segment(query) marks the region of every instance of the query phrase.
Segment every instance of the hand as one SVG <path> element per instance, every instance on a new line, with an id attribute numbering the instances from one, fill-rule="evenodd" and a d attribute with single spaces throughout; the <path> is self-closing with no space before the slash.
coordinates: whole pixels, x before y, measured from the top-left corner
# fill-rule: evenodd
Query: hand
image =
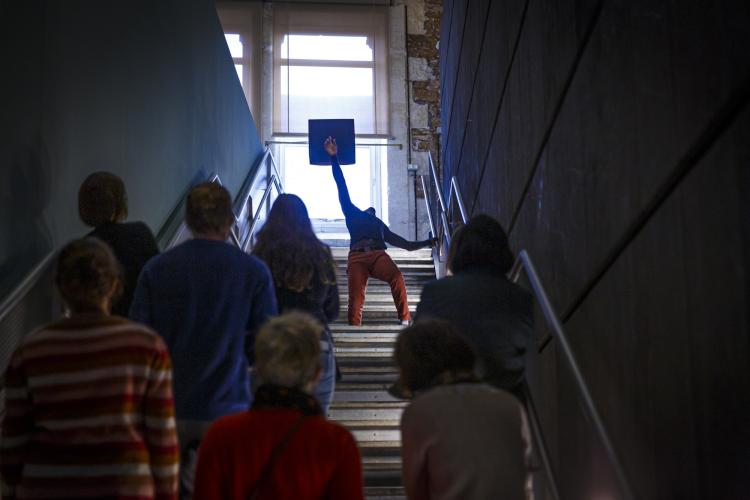
<path id="1" fill-rule="evenodd" d="M 329 136 L 324 143 L 324 147 L 329 156 L 337 156 L 338 149 L 335 138 L 333 138 Z"/>

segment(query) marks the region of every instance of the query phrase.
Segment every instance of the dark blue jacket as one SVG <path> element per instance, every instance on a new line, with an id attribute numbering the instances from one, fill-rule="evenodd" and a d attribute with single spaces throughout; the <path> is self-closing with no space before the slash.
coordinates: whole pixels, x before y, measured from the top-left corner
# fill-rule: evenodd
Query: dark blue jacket
<path id="1" fill-rule="evenodd" d="M 139 278 L 130 312 L 131 319 L 150 325 L 163 337 L 169 349 L 173 364 L 175 410 L 177 419 L 210 421 L 220 416 L 246 410 L 251 400 L 245 344 L 252 341 L 258 328 L 269 316 L 278 314 L 271 275 L 263 262 L 224 242 L 201 239 L 193 239 L 151 259 L 144 268 Z"/>

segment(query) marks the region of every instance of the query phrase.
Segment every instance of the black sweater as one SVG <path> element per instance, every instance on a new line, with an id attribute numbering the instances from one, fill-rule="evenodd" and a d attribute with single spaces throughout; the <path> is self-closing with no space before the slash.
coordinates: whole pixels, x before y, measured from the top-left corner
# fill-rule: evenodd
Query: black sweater
<path id="1" fill-rule="evenodd" d="M 112 314 L 127 317 L 133 297 L 138 277 L 143 267 L 148 260 L 159 253 L 158 246 L 150 229 L 143 222 L 129 222 L 127 223 L 106 223 L 94 229 L 88 236 L 97 238 L 108 244 L 119 261 L 123 269 L 123 285 L 122 294 L 117 302 L 113 304 L 111 310 Z"/>
<path id="2" fill-rule="evenodd" d="M 344 214 L 347 228 L 350 234 L 350 248 L 360 245 L 375 249 L 386 250 L 386 242 L 394 246 L 411 251 L 431 245 L 431 240 L 409 241 L 394 233 L 377 217 L 359 209 L 352 203 L 341 167 L 336 157 L 332 155 L 331 159 L 333 176 L 336 183 L 341 207 Z"/>

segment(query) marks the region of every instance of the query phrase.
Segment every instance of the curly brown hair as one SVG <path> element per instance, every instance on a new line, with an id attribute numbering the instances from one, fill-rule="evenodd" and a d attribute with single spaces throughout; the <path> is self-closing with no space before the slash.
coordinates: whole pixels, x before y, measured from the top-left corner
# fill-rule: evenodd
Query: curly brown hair
<path id="1" fill-rule="evenodd" d="M 121 292 L 122 274 L 120 264 L 107 244 L 96 238 L 85 238 L 71 241 L 60 251 L 55 272 L 55 283 L 63 300 L 72 311 L 77 312 L 100 310 L 104 300 L 108 299 L 110 304 L 115 302 Z"/>
<path id="2" fill-rule="evenodd" d="M 476 357 L 475 351 L 453 325 L 447 321 L 436 319 L 428 319 L 416 323 L 400 332 L 394 350 L 394 359 L 399 369 L 401 384 L 410 391 L 414 392 L 427 389 L 438 384 L 441 375 L 449 374 L 455 377 L 461 374 L 471 374 L 474 368 Z"/>
<path id="3" fill-rule="evenodd" d="M 316 279 L 326 285 L 336 284 L 336 277 L 334 261 L 329 247 L 321 242 L 314 234 L 305 204 L 298 196 L 290 194 L 281 194 L 275 202 L 265 224 L 258 234 L 253 253 L 269 265 L 276 288 L 285 288 L 294 292 L 300 292 L 313 286 Z"/>

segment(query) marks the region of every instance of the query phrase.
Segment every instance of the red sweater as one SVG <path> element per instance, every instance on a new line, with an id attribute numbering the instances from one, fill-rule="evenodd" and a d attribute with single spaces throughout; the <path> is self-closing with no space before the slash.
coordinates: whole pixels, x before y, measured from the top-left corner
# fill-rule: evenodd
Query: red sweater
<path id="1" fill-rule="evenodd" d="M 363 484 L 361 464 L 357 446 L 351 434 L 341 426 L 327 421 L 321 416 L 308 416 L 278 456 L 258 499 L 329 499 L 355 500 L 363 498 Z M 252 410 L 220 418 L 210 428 L 201 443 L 195 481 L 194 498 L 202 500 L 229 499 L 246 500 L 252 491 L 273 449 L 300 415 L 297 410 L 286 408 Z"/>

